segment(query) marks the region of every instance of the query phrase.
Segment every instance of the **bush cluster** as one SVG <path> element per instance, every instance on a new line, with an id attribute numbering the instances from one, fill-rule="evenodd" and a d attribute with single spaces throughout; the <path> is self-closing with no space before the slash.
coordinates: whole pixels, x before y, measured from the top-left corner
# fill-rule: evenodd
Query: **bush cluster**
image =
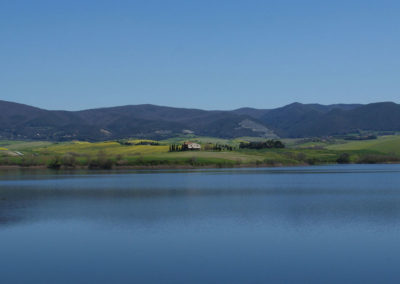
<path id="1" fill-rule="evenodd" d="M 285 148 L 285 145 L 279 140 L 266 140 L 268 141 L 260 142 L 241 142 L 239 146 L 240 149 L 264 149 L 281 148 Z"/>

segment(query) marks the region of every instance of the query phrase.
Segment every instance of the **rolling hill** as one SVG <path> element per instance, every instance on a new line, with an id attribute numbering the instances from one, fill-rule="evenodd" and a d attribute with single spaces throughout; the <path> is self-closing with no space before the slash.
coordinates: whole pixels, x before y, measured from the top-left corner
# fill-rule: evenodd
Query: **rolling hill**
<path id="1" fill-rule="evenodd" d="M 324 106 L 312 104 L 307 105 L 296 103 L 270 111 L 258 118 L 261 121 L 273 130 L 280 136 L 293 138 L 300 137 L 306 137 L 336 135 L 340 135 L 362 130 L 367 131 L 400 131 L 400 105 L 390 102 L 383 102 L 364 105 L 338 105 Z"/>
<path id="2" fill-rule="evenodd" d="M 80 140 L 97 141 L 133 137 L 158 139 L 172 137 L 189 133 L 201 136 L 212 136 L 224 138 L 229 138 L 245 136 L 277 137 L 262 122 L 248 115 L 237 114 L 229 111 L 207 111 L 195 109 L 188 109 L 167 107 L 151 105 L 137 105 L 95 109 L 79 111 L 50 111 L 10 102 L 0 101 L 0 139 L 10 139 L 19 140 L 30 139 L 59 141 L 72 140 Z"/>
<path id="3" fill-rule="evenodd" d="M 400 131 L 400 105 L 389 102 L 377 103 L 365 105 L 355 104 L 345 104 L 327 105 L 294 103 L 277 109 L 265 109 L 243 108 L 231 111 L 208 111 L 204 110 L 167 107 L 152 105 L 136 105 L 75 111 L 60 111 L 46 110 L 12 102 L 0 101 L 0 139 L 25 140 L 50 140 L 54 141 L 77 140 L 97 141 L 132 137 L 157 139 L 166 138 L 187 134 L 225 138 L 232 138 L 245 136 L 274 138 L 278 137 L 311 137 L 344 134 L 360 130 L 371 131 Z"/>

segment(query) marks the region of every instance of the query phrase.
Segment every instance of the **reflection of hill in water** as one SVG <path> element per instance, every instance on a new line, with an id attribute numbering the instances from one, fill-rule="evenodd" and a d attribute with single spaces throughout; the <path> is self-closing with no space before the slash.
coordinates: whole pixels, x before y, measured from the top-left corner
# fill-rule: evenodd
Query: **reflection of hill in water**
<path id="1" fill-rule="evenodd" d="M 152 226 L 161 225 L 167 222 L 206 222 L 210 219 L 228 218 L 233 222 L 257 222 L 261 225 L 270 223 L 303 227 L 318 225 L 348 225 L 354 223 L 373 223 L 377 225 L 398 224 L 400 219 L 400 185 L 399 165 L 365 166 L 296 168 L 291 170 L 274 169 L 268 170 L 257 169 L 209 171 L 192 171 L 192 173 L 166 173 L 168 172 L 129 174 L 36 176 L 36 180 L 29 176 L 24 176 L 19 180 L 1 180 L 0 197 L 0 226 L 7 226 L 24 222 L 28 223 L 52 221 L 59 222 L 74 220 L 123 226 Z"/>

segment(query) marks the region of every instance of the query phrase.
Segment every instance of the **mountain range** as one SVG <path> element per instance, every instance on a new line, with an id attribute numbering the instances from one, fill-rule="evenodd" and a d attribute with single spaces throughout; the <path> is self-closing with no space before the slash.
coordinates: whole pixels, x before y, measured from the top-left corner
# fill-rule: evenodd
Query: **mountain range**
<path id="1" fill-rule="evenodd" d="M 78 140 L 97 141 L 128 138 L 132 137 L 158 139 L 166 138 L 188 134 L 226 138 L 242 137 L 244 136 L 274 138 L 319 137 L 323 136 L 342 135 L 359 131 L 400 131 L 400 105 L 392 102 L 384 102 L 368 104 L 338 104 L 330 105 L 294 103 L 280 108 L 268 109 L 242 108 L 230 111 L 212 111 L 193 109 L 166 107 L 147 104 L 93 109 L 78 111 L 63 111 L 47 110 L 17 103 L 0 100 L 0 139 L 31 140 L 50 140 L 55 141 Z"/>

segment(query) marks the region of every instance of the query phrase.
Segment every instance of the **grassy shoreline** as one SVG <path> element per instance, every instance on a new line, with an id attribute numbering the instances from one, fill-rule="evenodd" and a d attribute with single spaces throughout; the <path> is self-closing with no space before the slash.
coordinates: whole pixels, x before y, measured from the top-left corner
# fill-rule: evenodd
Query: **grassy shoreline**
<path id="1" fill-rule="evenodd" d="M 295 167 L 304 167 L 321 166 L 344 165 L 339 163 L 323 163 L 319 164 L 278 164 L 274 165 L 266 164 L 256 164 L 234 165 L 225 166 L 215 165 L 198 166 L 184 165 L 165 165 L 131 166 L 114 166 L 111 168 L 103 169 L 105 168 L 91 168 L 79 166 L 80 167 L 61 167 L 56 169 L 50 168 L 45 165 L 30 166 L 10 165 L 0 165 L 0 171 L 21 170 L 43 170 L 66 171 L 76 171 L 85 170 L 92 171 L 105 170 L 109 171 L 128 170 L 177 170 L 212 169 L 228 169 L 251 168 L 272 168 Z M 400 162 L 382 162 L 380 163 L 349 163 L 345 165 L 368 165 L 374 164 L 377 165 L 400 164 Z"/>
<path id="2" fill-rule="evenodd" d="M 241 141 L 220 141 L 232 146 L 230 150 L 212 150 L 169 152 L 170 141 L 158 141 L 153 145 L 138 144 L 139 140 L 130 140 L 130 143 L 115 141 L 109 141 L 93 143 L 78 141 L 64 142 L 60 143 L 43 141 L 0 141 L 0 169 L 22 168 L 83 169 L 176 169 L 217 168 L 264 167 L 272 167 L 335 164 L 371 164 L 400 163 L 400 136 L 384 136 L 374 140 L 362 141 L 304 141 L 293 140 L 287 142 L 288 147 L 280 149 L 241 149 L 235 146 Z M 206 146 L 207 138 L 198 139 Z"/>

